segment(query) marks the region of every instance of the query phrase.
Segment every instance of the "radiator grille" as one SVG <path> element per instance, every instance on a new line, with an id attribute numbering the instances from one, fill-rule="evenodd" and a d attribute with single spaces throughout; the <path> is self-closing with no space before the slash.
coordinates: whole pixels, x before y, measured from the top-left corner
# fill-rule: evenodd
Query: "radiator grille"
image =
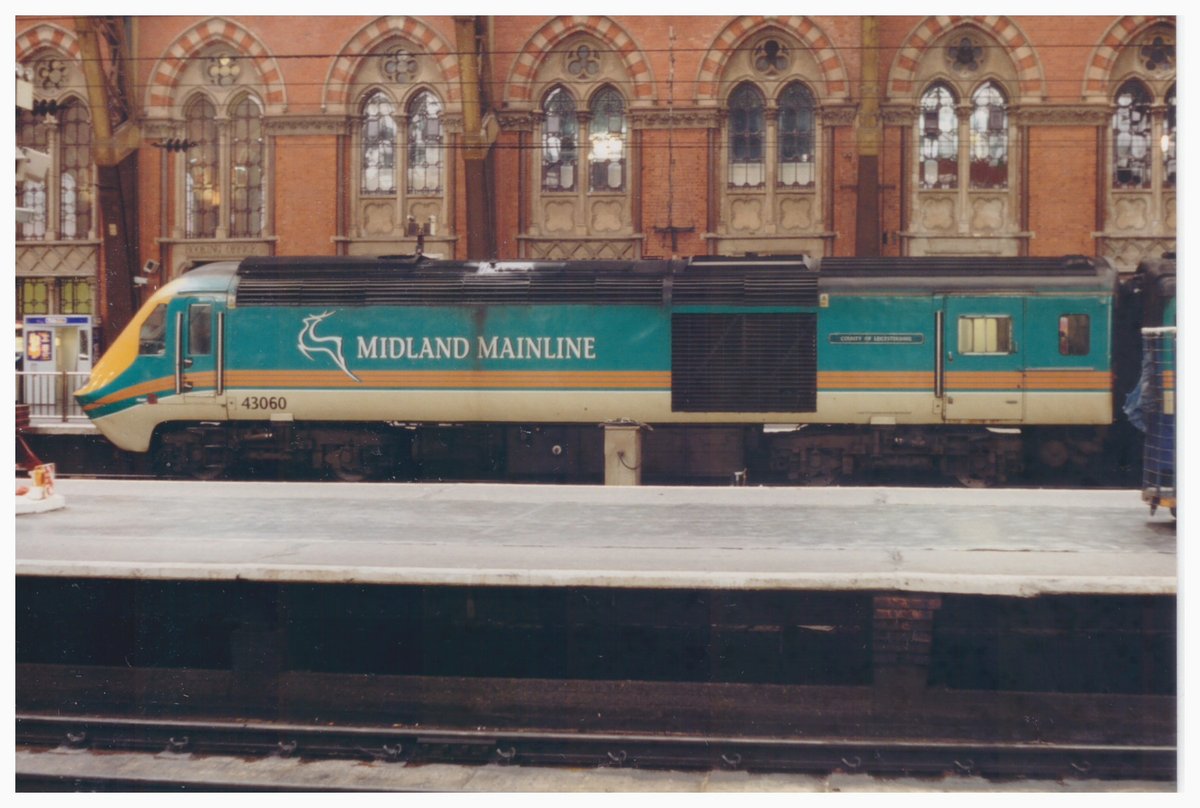
<path id="1" fill-rule="evenodd" d="M 813 412 L 816 408 L 816 316 L 808 313 L 781 313 L 777 314 L 675 314 L 672 318 L 672 409 L 679 412 Z"/>

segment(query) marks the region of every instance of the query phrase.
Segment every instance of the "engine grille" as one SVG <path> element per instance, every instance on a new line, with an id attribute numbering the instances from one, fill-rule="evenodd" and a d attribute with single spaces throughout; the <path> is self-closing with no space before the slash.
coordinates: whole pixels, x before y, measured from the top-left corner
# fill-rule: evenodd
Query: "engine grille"
<path id="1" fill-rule="evenodd" d="M 765 313 L 761 314 L 675 314 L 672 318 L 672 410 L 680 412 L 811 412 L 816 410 L 816 315 L 808 313 Z"/>

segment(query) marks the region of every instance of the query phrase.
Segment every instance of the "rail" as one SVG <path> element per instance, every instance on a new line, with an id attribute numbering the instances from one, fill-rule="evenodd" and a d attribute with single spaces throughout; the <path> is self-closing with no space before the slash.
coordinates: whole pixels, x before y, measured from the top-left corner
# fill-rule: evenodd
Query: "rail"
<path id="1" fill-rule="evenodd" d="M 87 417 L 72 394 L 85 384 L 90 374 L 86 372 L 50 371 L 16 371 L 16 404 L 28 405 L 32 423 L 87 421 Z"/>

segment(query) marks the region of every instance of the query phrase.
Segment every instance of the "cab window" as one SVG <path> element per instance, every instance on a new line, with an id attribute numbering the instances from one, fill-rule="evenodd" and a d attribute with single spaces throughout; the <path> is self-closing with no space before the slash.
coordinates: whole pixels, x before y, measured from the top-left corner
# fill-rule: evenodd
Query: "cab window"
<path id="1" fill-rule="evenodd" d="M 139 337 L 139 355 L 163 355 L 165 351 L 165 337 L 167 304 L 159 304 L 150 314 L 141 326 Z"/>

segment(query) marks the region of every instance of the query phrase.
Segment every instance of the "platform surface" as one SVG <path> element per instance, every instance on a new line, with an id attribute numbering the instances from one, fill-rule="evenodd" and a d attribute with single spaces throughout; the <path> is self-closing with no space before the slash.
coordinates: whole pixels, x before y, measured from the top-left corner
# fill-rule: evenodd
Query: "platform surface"
<path id="1" fill-rule="evenodd" d="M 604 487 L 467 484 L 388 484 L 59 480 L 55 490 L 67 500 L 63 510 L 15 517 L 17 575 L 431 585 L 846 590 L 892 590 L 993 595 L 1082 594 L 1176 594 L 1176 524 L 1165 512 L 1152 517 L 1137 491 L 995 490 L 888 488 L 778 488 Z"/>

